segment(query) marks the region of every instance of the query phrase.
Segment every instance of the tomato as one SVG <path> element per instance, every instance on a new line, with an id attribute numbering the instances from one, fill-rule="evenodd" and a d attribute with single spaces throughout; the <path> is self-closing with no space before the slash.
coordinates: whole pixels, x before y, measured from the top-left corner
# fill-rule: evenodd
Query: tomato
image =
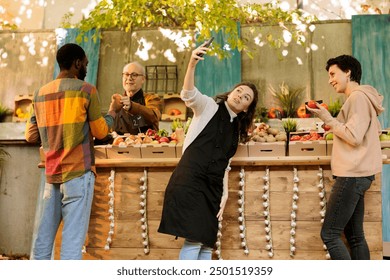
<path id="1" fill-rule="evenodd" d="M 309 140 L 312 136 L 313 135 L 307 134 L 306 134 L 301 137 L 301 141 L 305 141 Z"/>
<path id="2" fill-rule="evenodd" d="M 290 141 L 300 141 L 301 139 L 302 138 L 298 135 L 293 135 L 292 137 L 291 135 Z"/>
<path id="3" fill-rule="evenodd" d="M 316 101 L 314 100 L 310 100 L 307 102 L 307 106 L 310 108 L 316 109 L 317 108 L 316 103 Z"/>
<path id="4" fill-rule="evenodd" d="M 322 127 L 325 131 L 329 131 L 331 127 L 329 125 L 323 124 Z"/>

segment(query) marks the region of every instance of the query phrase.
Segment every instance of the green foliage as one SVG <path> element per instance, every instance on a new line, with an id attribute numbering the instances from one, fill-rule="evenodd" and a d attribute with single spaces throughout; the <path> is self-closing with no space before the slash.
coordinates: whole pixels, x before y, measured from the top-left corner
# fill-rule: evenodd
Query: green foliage
<path id="1" fill-rule="evenodd" d="M 301 94 L 303 93 L 304 89 L 304 88 L 291 89 L 283 82 L 279 86 L 279 90 L 275 90 L 270 84 L 269 88 L 272 94 L 278 101 L 280 106 L 282 107 L 285 117 L 296 117 L 296 113 L 301 101 Z"/>
<path id="2" fill-rule="evenodd" d="M 287 119 L 282 121 L 282 125 L 286 133 L 295 132 L 297 131 L 298 124 L 296 120 L 291 118 L 289 118 Z"/>
<path id="3" fill-rule="evenodd" d="M 262 122 L 266 123 L 268 120 L 268 109 L 264 106 L 257 106 L 255 112 L 255 122 Z"/>
<path id="4" fill-rule="evenodd" d="M 15 24 L 10 23 L 6 21 L 3 21 L 1 18 L 0 20 L 0 30 L 15 30 L 17 29 L 17 25 Z"/>
<path id="5" fill-rule="evenodd" d="M 333 117 L 337 117 L 338 113 L 339 113 L 342 106 L 343 105 L 340 99 L 338 98 L 337 100 L 333 102 L 334 101 L 330 101 L 330 102 L 328 106 L 328 110 Z"/>
<path id="6" fill-rule="evenodd" d="M 274 37 L 270 34 L 264 34 L 268 45 L 273 48 L 278 48 L 289 44 L 283 40 L 283 30 L 290 33 L 293 41 L 304 46 L 306 28 L 301 28 L 301 23 L 306 27 L 317 18 L 310 16 L 304 16 L 300 10 L 284 11 L 279 7 L 279 1 L 275 4 L 270 3 L 262 5 L 258 4 L 238 4 L 236 0 L 163 0 L 159 1 L 145 0 L 101 0 L 87 17 L 74 26 L 70 22 L 72 16 L 71 12 L 65 15 L 62 22 L 62 27 L 77 27 L 82 31 L 78 38 L 79 42 L 84 37 L 82 33 L 94 28 L 99 29 L 117 28 L 128 32 L 135 28 L 141 28 L 150 27 L 181 28 L 185 30 L 190 30 L 200 36 L 187 43 L 192 43 L 196 40 L 202 42 L 211 36 L 212 32 L 217 33 L 221 31 L 228 35 L 227 42 L 232 50 L 236 48 L 239 52 L 243 51 L 253 58 L 253 54 L 239 35 L 237 24 L 279 24 L 281 32 L 278 37 Z M 215 42 L 212 49 L 220 58 L 225 57 L 229 54 Z"/>

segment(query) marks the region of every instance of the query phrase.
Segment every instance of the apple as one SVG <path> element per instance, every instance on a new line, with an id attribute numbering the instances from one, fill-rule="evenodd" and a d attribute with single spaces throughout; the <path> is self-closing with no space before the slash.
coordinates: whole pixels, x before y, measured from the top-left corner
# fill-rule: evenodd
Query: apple
<path id="1" fill-rule="evenodd" d="M 162 136 L 164 137 L 160 137 L 158 141 L 160 142 L 158 143 L 169 143 L 170 141 L 168 137 Z"/>
<path id="2" fill-rule="evenodd" d="M 329 132 L 331 133 L 327 133 L 325 136 L 325 140 L 333 140 L 333 133 Z"/>
<path id="3" fill-rule="evenodd" d="M 379 137 L 380 141 L 390 141 L 390 135 L 386 134 L 381 134 Z"/>

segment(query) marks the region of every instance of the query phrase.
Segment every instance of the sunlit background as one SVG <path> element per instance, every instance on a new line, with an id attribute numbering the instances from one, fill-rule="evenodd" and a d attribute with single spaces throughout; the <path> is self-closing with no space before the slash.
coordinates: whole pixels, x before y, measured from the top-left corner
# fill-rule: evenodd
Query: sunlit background
<path id="1" fill-rule="evenodd" d="M 93 9 L 100 0 L 80 0 L 76 1 L 62 0 L 0 0 L 0 21 L 16 25 L 20 29 L 54 29 L 60 27 L 63 15 L 70 12 L 74 14 L 71 22 L 75 23 L 88 16 L 89 11 Z M 282 9 L 294 9 L 298 7 L 308 13 L 315 15 L 321 20 L 351 19 L 352 15 L 361 14 L 385 14 L 389 13 L 390 5 L 390 0 L 288 0 L 286 1 L 280 1 Z M 238 3 L 258 3 L 263 4 L 273 1 L 267 0 L 239 0 Z"/>

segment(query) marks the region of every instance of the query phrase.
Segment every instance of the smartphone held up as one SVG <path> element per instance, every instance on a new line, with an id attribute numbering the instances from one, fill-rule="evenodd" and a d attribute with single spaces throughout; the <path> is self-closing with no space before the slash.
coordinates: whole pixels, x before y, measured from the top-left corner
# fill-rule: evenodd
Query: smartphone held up
<path id="1" fill-rule="evenodd" d="M 211 38 L 206 41 L 206 42 L 202 44 L 203 47 L 207 47 L 208 48 L 211 44 L 214 39 L 214 37 L 211 37 Z M 198 53 L 197 55 L 201 57 L 205 56 L 204 55 L 204 53 Z"/>

